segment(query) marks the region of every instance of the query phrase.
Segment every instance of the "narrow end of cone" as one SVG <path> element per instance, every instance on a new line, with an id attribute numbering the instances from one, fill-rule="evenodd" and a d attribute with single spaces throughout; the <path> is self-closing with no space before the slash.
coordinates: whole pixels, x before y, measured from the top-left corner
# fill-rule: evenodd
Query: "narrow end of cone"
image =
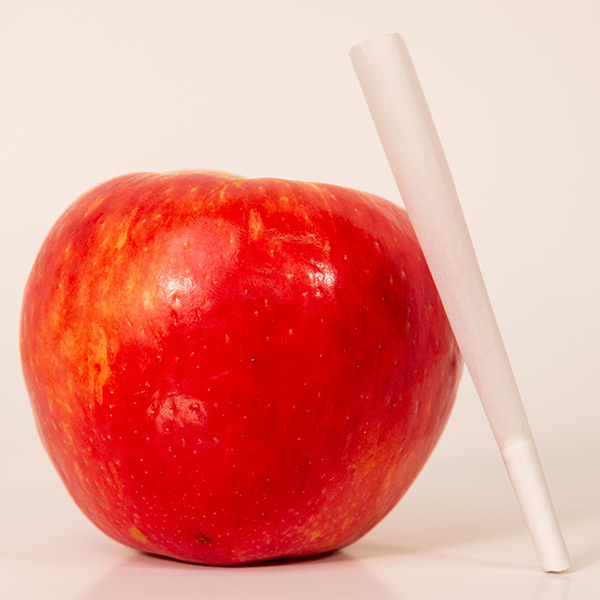
<path id="1" fill-rule="evenodd" d="M 502 456 L 522 511 L 541 566 L 544 571 L 551 573 L 558 573 L 564 571 L 571 566 L 570 559 L 562 533 L 557 519 L 534 440 L 529 438 L 502 449 Z"/>

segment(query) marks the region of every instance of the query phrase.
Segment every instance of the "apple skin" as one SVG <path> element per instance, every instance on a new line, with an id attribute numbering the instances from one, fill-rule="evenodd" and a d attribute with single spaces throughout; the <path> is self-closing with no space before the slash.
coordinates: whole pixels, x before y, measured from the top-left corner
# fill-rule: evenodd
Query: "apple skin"
<path id="1" fill-rule="evenodd" d="M 91 521 L 113 539 L 143 551 L 204 564 L 235 564 L 324 553 L 352 543 L 378 523 L 399 501 L 426 462 L 449 417 L 462 367 L 460 353 L 406 212 L 374 195 L 330 185 L 271 179 L 246 179 L 208 172 L 179 172 L 168 174 L 138 173 L 115 178 L 82 195 L 58 220 L 42 246 L 25 288 L 20 329 L 23 372 L 41 439 L 71 496 Z"/>

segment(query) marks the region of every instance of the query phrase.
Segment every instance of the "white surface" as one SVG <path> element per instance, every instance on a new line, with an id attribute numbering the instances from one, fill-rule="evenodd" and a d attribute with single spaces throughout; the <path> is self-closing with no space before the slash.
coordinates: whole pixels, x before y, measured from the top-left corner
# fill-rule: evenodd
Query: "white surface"
<path id="1" fill-rule="evenodd" d="M 600 225 L 600 51 L 600 4 L 589 0 L 524 0 L 520 2 L 464 0 L 309 0 L 294 2 L 227 0 L 81 3 L 74 0 L 3 0 L 0 12 L 0 233 L 2 272 L 0 302 L 2 416 L 0 428 L 0 597 L 14 600 L 157 598 L 259 598 L 542 599 L 597 600 L 600 577 L 600 369 L 600 245 L 597 240 Z M 85 190 L 110 177 L 130 171 L 198 168 L 337 183 L 395 199 L 398 193 L 346 52 L 353 44 L 388 31 L 401 31 L 409 46 L 451 168 L 504 340 L 517 378 L 574 566 L 559 576 L 542 574 L 499 454 L 469 377 L 464 376 L 454 413 L 431 460 L 405 498 L 384 522 L 357 544 L 324 560 L 234 569 L 203 568 L 145 557 L 109 541 L 82 517 L 61 488 L 37 438 L 20 373 L 17 344 L 18 313 L 23 285 L 43 237 L 67 205 Z"/>
<path id="2" fill-rule="evenodd" d="M 422 247 L 458 343 L 506 465 L 542 567 L 546 572 L 562 572 L 571 564 L 554 509 L 517 384 L 491 304 L 449 167 L 429 108 L 405 42 L 398 33 L 381 35 L 356 45 L 349 52 L 352 61 L 397 185 Z"/>

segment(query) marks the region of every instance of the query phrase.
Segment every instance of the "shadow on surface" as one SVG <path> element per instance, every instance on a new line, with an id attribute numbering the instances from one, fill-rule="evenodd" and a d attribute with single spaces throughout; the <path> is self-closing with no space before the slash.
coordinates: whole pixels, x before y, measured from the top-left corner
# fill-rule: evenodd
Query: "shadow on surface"
<path id="1" fill-rule="evenodd" d="M 362 564 L 343 551 L 317 557 L 281 560 L 230 567 L 216 567 L 190 564 L 141 553 L 136 553 L 108 571 L 80 600 L 104 600 L 108 598 L 126 598 L 130 600 L 154 600 L 172 598 L 180 600 L 207 598 L 212 600 L 242 598 L 246 600 L 262 600 L 300 597 L 315 600 L 354 600 L 396 600 L 400 597 L 395 594 Z"/>

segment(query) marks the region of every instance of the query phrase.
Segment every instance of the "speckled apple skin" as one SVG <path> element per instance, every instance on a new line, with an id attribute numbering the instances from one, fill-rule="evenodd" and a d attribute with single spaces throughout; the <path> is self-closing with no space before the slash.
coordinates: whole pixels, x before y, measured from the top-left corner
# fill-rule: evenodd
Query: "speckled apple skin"
<path id="1" fill-rule="evenodd" d="M 448 420 L 462 366 L 458 348 L 406 213 L 382 198 L 337 186 L 272 179 L 245 179 L 204 172 L 181 172 L 169 174 L 140 173 L 114 178 L 83 195 L 59 219 L 42 246 L 26 285 L 21 318 L 21 352 L 25 379 L 42 441 L 71 496 L 91 521 L 112 538 L 137 549 L 199 563 L 232 564 L 322 553 L 347 545 L 364 535 L 394 507 L 422 468 Z"/>

